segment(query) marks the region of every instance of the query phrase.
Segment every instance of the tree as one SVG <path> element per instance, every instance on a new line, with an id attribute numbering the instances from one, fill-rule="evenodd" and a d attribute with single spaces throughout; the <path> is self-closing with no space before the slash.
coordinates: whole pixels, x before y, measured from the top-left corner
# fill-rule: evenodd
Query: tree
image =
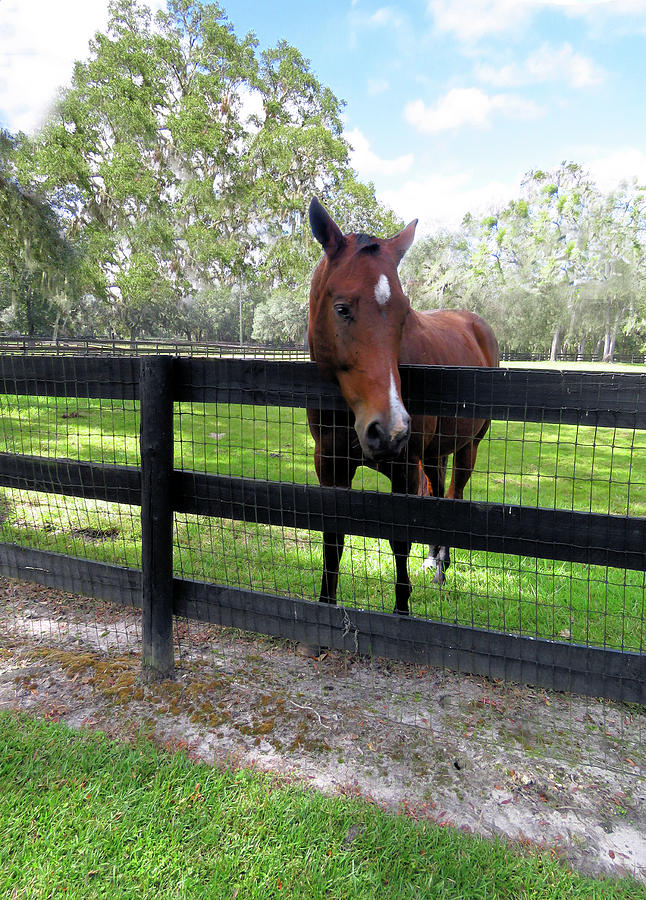
<path id="1" fill-rule="evenodd" d="M 531 170 L 522 182 L 520 198 L 480 219 L 467 215 L 458 233 L 434 235 L 412 250 L 405 265 L 405 281 L 418 307 L 467 306 L 488 318 L 504 347 L 514 352 L 543 351 L 547 345 L 554 360 L 565 350 L 575 350 L 579 356 L 596 347 L 603 359 L 612 360 L 619 337 L 628 338 L 638 346 L 646 329 L 644 310 L 644 235 L 646 224 L 644 192 L 634 182 L 606 195 L 599 190 L 587 173 L 575 163 L 564 163 L 553 171 Z"/>
<path id="2" fill-rule="evenodd" d="M 6 132 L 0 131 L 0 246 L 0 296 L 2 303 L 2 321 L 5 328 L 20 331 L 32 336 L 55 327 L 64 311 L 66 299 L 75 298 L 79 262 L 78 253 L 64 234 L 63 224 L 34 183 L 25 186 L 19 179 L 18 153 L 25 136 L 13 136 Z"/>
<path id="3" fill-rule="evenodd" d="M 238 303 L 237 321 L 248 340 L 255 305 L 279 295 L 301 316 L 306 284 L 319 252 L 307 228 L 306 209 L 315 192 L 328 200 L 333 210 L 344 205 L 356 218 L 365 214 L 362 225 L 390 226 L 395 219 L 375 200 L 374 187 L 359 185 L 349 165 L 349 146 L 342 136 L 341 102 L 317 80 L 300 52 L 284 42 L 258 55 L 253 34 L 238 39 L 220 6 L 198 0 L 171 0 L 153 23 L 149 9 L 135 0 L 112 0 L 107 31 L 94 36 L 90 59 L 75 66 L 73 79 L 35 145 L 31 159 L 34 174 L 61 210 L 69 231 L 84 241 L 87 279 L 96 302 L 92 317 L 97 327 L 134 336 L 172 330 L 188 333 L 223 331 L 220 325 L 208 328 L 203 315 L 219 316 L 214 303 Z M 252 298 L 240 316 L 240 298 Z"/>
<path id="4" fill-rule="evenodd" d="M 587 321 L 595 322 L 598 345 L 603 345 L 602 356 L 604 361 L 613 361 L 618 335 L 635 330 L 636 322 L 635 312 L 642 304 L 645 278 L 644 235 L 646 224 L 646 209 L 643 192 L 634 181 L 632 185 L 625 184 L 609 194 L 600 197 L 587 225 L 587 240 L 589 248 L 589 273 L 585 287 L 586 295 Z"/>
<path id="5" fill-rule="evenodd" d="M 170 212 L 170 196 L 175 181 L 172 171 L 163 164 L 159 149 L 158 115 L 165 101 L 157 40 L 150 30 L 150 11 L 128 0 L 111 3 L 109 34 L 97 34 L 91 45 L 91 59 L 75 65 L 71 87 L 63 93 L 55 112 L 36 142 L 34 157 L 38 175 L 63 204 L 71 231 L 83 237 L 95 296 L 104 303 L 104 324 L 115 332 L 135 337 L 145 331 L 142 290 L 152 289 L 151 302 L 170 319 L 176 302 L 180 280 L 173 266 L 174 246 Z"/>

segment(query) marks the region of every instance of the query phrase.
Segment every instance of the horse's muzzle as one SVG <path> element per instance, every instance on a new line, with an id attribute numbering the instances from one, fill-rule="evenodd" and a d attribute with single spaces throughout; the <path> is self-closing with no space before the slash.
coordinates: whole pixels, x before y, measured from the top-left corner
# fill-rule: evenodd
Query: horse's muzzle
<path id="1" fill-rule="evenodd" d="M 402 420 L 399 429 L 395 431 L 389 431 L 381 420 L 376 419 L 366 427 L 363 438 L 360 442 L 365 455 L 372 460 L 392 459 L 397 457 L 404 449 L 409 439 L 411 431 L 410 417 L 406 415 Z"/>

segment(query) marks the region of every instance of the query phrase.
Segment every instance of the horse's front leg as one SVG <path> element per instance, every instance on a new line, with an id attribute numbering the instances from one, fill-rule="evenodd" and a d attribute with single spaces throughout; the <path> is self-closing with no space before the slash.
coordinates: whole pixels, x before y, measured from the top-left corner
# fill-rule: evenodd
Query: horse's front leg
<path id="1" fill-rule="evenodd" d="M 409 615 L 409 601 L 412 591 L 412 587 L 408 571 L 408 558 L 411 550 L 412 542 L 408 541 L 390 541 L 395 560 L 396 570 L 395 597 L 395 606 L 394 613 L 402 615 Z"/>
<path id="2" fill-rule="evenodd" d="M 435 568 L 433 583 L 441 587 L 445 582 L 446 578 L 445 573 L 450 564 L 450 554 L 448 546 L 429 545 L 428 554 L 422 565 L 423 570 Z M 438 458 L 436 463 L 424 465 L 424 469 L 428 479 L 432 496 L 443 498 L 445 494 L 445 480 L 448 457 L 444 456 Z"/>
<path id="3" fill-rule="evenodd" d="M 423 571 L 435 567 L 435 573 L 433 579 L 433 583 L 441 587 L 445 583 L 446 577 L 445 573 L 450 565 L 450 551 L 448 546 L 434 545 L 429 545 L 429 551 L 427 556 L 422 565 Z"/>
<path id="4" fill-rule="evenodd" d="M 315 441 L 314 459 L 316 472 L 321 486 L 326 486 L 350 488 L 359 460 L 352 447 L 352 437 L 354 433 L 348 414 L 312 410 L 308 410 L 307 415 L 311 431 Z M 345 538 L 345 534 L 331 531 L 323 531 L 323 568 L 319 601 L 336 605 L 340 561 L 343 553 Z"/>
<path id="5" fill-rule="evenodd" d="M 408 560 L 412 544 L 411 540 L 391 540 L 390 544 L 394 555 L 396 570 L 395 595 L 395 606 L 394 613 L 402 615 L 409 615 L 409 601 L 412 591 L 412 587 L 408 570 Z M 417 461 L 410 460 L 403 463 L 393 465 L 390 474 L 393 493 L 419 494 L 424 492 L 425 486 L 425 476 Z M 420 479 L 424 479 L 424 485 Z"/>
<path id="6" fill-rule="evenodd" d="M 337 599 L 337 594 L 339 567 L 344 547 L 345 535 L 334 532 L 323 532 L 323 569 L 319 601 L 336 605 Z"/>

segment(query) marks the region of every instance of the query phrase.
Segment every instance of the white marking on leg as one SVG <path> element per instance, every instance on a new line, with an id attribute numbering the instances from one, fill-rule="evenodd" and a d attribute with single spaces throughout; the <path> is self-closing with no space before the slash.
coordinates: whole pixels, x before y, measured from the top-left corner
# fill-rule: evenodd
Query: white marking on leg
<path id="1" fill-rule="evenodd" d="M 382 272 L 377 282 L 375 289 L 375 297 L 378 304 L 382 306 L 390 300 L 391 290 L 387 276 Z"/>
<path id="2" fill-rule="evenodd" d="M 429 551 L 427 556 L 422 565 L 422 569 L 425 570 L 436 566 L 436 558 L 433 552 L 434 548 L 429 545 Z"/>

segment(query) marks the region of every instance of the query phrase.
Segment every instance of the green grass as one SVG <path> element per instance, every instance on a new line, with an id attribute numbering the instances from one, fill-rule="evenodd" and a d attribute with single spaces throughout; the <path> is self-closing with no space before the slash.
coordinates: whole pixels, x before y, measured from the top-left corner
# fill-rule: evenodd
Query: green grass
<path id="1" fill-rule="evenodd" d="M 220 770 L 159 749 L 143 739 L 131 746 L 117 745 L 100 734 L 76 733 L 61 725 L 36 721 L 24 716 L 0 712 L 0 896 L 10 898 L 138 898 L 260 898 L 409 898 L 542 900 L 626 898 L 646 898 L 646 890 L 632 880 L 597 880 L 570 872 L 550 854 L 518 849 L 384 812 L 358 799 L 332 798 L 249 771 Z"/>
<path id="2" fill-rule="evenodd" d="M 560 361 L 538 360 L 536 361 L 506 361 L 501 363 L 501 367 L 508 368 L 565 370 L 583 372 L 622 372 L 643 374 L 646 368 L 642 363 L 615 362 L 611 363 L 596 361 L 564 362 Z"/>
<path id="3" fill-rule="evenodd" d="M 411 608 L 414 613 L 451 622 L 632 650 L 644 649 L 644 573 L 455 549 L 447 583 L 442 591 L 431 585 L 432 574 L 421 571 L 426 548 L 414 545 L 410 565 L 414 591 Z M 474 500 L 637 516 L 646 516 L 646 433 L 628 430 L 496 421 L 482 445 L 467 495 Z M 176 407 L 175 465 L 182 468 L 263 479 L 316 484 L 312 441 L 302 409 L 183 403 Z M 321 535 L 315 532 L 180 515 L 176 517 L 175 570 L 185 577 L 221 582 L 312 599 L 317 597 L 322 562 Z M 4 396 L 0 403 L 0 450 L 134 465 L 138 464 L 138 407 L 135 403 Z M 0 497 L 0 540 L 133 566 L 141 564 L 139 509 L 83 499 L 4 489 Z M 347 605 L 392 611 L 394 566 L 388 543 L 349 536 L 341 569 L 340 598 Z M 368 490 L 389 490 L 388 480 L 361 467 L 353 483 Z"/>

